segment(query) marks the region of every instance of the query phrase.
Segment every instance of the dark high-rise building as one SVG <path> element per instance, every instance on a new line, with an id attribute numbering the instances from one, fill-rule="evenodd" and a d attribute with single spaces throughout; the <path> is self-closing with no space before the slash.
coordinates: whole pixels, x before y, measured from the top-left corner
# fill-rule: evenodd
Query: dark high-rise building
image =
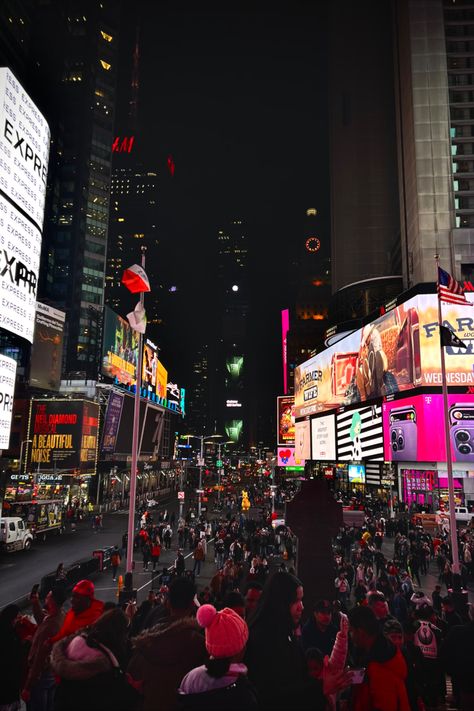
<path id="1" fill-rule="evenodd" d="M 147 334 L 154 340 L 159 339 L 158 326 L 161 322 L 160 307 L 160 292 L 163 288 L 160 282 L 160 274 L 163 270 L 163 265 L 158 256 L 158 198 L 158 176 L 155 170 L 146 170 L 136 164 L 134 167 L 117 167 L 113 169 L 111 183 L 111 195 L 105 302 L 115 311 L 124 316 L 134 307 L 137 301 L 136 295 L 130 295 L 121 283 L 123 270 L 135 263 L 141 264 L 141 247 L 146 246 L 146 272 L 150 281 L 151 293 L 146 299 L 147 325 Z"/>
<path id="2" fill-rule="evenodd" d="M 31 81 L 43 87 L 44 101 L 52 135 L 49 181 L 39 297 L 67 312 L 64 359 L 64 376 L 96 379 L 99 366 L 102 313 L 105 277 L 114 114 L 118 53 L 119 2 L 113 0 L 91 3 L 84 0 L 47 0 L 38 4 L 31 41 Z"/>
<path id="3" fill-rule="evenodd" d="M 215 296 L 216 302 L 219 306 L 214 320 L 213 341 L 209 358 L 211 391 L 210 413 L 211 429 L 237 443 L 244 445 L 248 444 L 252 436 L 253 428 L 251 412 L 250 393 L 251 370 L 249 340 L 249 296 L 247 268 L 248 264 L 248 241 L 244 224 L 241 219 L 236 219 L 217 231 Z"/>
<path id="4" fill-rule="evenodd" d="M 196 350 L 192 365 L 192 371 L 188 385 L 187 394 L 186 431 L 194 435 L 213 434 L 209 416 L 209 369 L 208 346 L 204 345 Z"/>

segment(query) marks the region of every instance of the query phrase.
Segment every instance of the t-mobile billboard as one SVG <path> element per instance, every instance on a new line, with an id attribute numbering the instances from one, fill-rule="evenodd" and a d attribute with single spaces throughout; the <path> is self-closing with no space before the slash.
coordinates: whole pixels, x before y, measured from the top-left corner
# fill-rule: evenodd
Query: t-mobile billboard
<path id="1" fill-rule="evenodd" d="M 295 415 L 297 419 L 314 413 L 384 397 L 424 386 L 441 386 L 440 345 L 438 323 L 437 298 L 436 294 L 419 294 L 398 305 L 369 324 L 351 334 L 299 366 L 295 370 Z M 447 305 L 443 306 L 443 324 L 452 329 L 468 348 L 446 347 L 446 369 L 448 386 L 474 386 L 474 313 L 471 305 Z M 465 294 L 469 300 L 474 304 L 474 294 Z"/>
<path id="2" fill-rule="evenodd" d="M 50 134 L 47 122 L 8 67 L 0 69 L 0 298 L 0 327 L 32 342 L 33 338 L 36 296 L 41 247 L 49 152 Z"/>
<path id="3" fill-rule="evenodd" d="M 395 400 L 383 404 L 384 452 L 385 461 L 408 462 L 446 462 L 445 432 L 443 398 L 442 394 L 425 394 Z M 448 394 L 448 408 L 449 432 L 453 462 L 474 464 L 474 394 Z"/>

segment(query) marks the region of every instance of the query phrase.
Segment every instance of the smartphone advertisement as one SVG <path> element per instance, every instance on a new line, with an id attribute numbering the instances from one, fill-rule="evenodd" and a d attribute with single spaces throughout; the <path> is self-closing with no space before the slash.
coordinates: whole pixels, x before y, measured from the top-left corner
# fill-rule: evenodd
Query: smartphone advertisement
<path id="1" fill-rule="evenodd" d="M 443 396 L 439 394 L 427 394 L 394 401 L 383 404 L 384 452 L 385 461 L 404 462 L 446 462 L 445 430 L 443 404 Z M 448 399 L 449 433 L 453 462 L 474 464 L 474 394 L 449 394 Z"/>

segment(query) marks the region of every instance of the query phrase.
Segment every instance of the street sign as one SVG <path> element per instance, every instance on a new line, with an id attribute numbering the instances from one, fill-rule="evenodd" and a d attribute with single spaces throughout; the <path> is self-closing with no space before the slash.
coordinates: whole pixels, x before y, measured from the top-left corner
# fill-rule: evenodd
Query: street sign
<path id="1" fill-rule="evenodd" d="M 223 461 L 219 459 L 216 462 L 217 469 L 218 468 L 222 468 L 223 466 Z"/>
<path id="2" fill-rule="evenodd" d="M 183 491 L 178 491 L 178 501 L 184 501 L 185 497 L 185 492 Z"/>
<path id="3" fill-rule="evenodd" d="M 204 466 L 205 462 L 204 459 L 204 457 L 198 457 L 197 460 L 197 465 L 200 466 Z"/>
<path id="4" fill-rule="evenodd" d="M 201 494 L 205 493 L 204 492 L 204 490 L 202 489 L 196 489 L 196 493 Z"/>

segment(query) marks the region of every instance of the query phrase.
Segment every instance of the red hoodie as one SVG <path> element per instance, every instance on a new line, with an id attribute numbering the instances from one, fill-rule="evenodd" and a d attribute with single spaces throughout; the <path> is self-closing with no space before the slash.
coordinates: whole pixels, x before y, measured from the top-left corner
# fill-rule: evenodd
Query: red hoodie
<path id="1" fill-rule="evenodd" d="M 405 684 L 408 672 L 405 660 L 401 652 L 382 640 L 378 641 L 371 652 L 366 671 L 366 678 L 363 684 L 353 686 L 353 711 L 410 711 L 410 705 Z"/>
<path id="2" fill-rule="evenodd" d="M 87 609 L 79 613 L 76 613 L 71 609 L 66 615 L 62 626 L 58 633 L 49 641 L 53 644 L 59 640 L 75 633 L 79 630 L 92 624 L 103 614 L 104 603 L 100 600 L 92 599 L 91 604 Z"/>

